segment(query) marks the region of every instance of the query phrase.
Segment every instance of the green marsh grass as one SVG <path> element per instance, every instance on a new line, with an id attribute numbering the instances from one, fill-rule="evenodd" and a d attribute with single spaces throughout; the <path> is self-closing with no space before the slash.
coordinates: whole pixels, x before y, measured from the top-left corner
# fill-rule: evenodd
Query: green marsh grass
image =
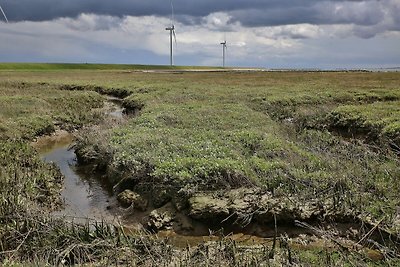
<path id="1" fill-rule="evenodd" d="M 0 138 L 11 147 L 28 146 L 24 140 L 49 132 L 60 125 L 68 129 L 96 121 L 99 117 L 90 111 L 101 106 L 102 98 L 94 92 L 124 97 L 124 107 L 138 110 L 137 115 L 128 118 L 126 123 L 85 129 L 80 133 L 77 153 L 82 159 L 95 162 L 107 173 L 114 184 L 139 184 L 168 186 L 175 192 L 184 191 L 187 196 L 197 191 L 224 190 L 244 186 L 262 187 L 278 196 L 293 196 L 303 203 L 311 199 L 319 199 L 321 203 L 333 202 L 337 213 L 346 212 L 377 222 L 386 230 L 398 235 L 400 227 L 397 220 L 400 168 L 398 157 L 385 144 L 372 148 L 370 143 L 364 143 L 356 139 L 348 140 L 329 131 L 332 117 L 339 117 L 340 127 L 353 126 L 352 114 L 357 114 L 357 122 L 368 126 L 368 131 L 378 130 L 393 142 L 397 142 L 399 119 L 397 105 L 400 96 L 399 73 L 244 72 L 212 73 L 146 73 L 110 70 L 70 70 L 76 67 L 57 71 L 33 71 L 42 68 L 30 66 L 32 71 L 0 71 Z M 34 197 L 43 191 L 50 195 L 56 195 L 46 185 L 56 181 L 54 170 L 45 165 L 38 167 L 30 164 L 27 173 L 42 173 L 41 177 L 24 173 L 26 185 L 13 197 L 3 198 L 3 206 L 19 204 L 22 211 L 32 204 L 45 205 L 47 201 Z M 105 246 L 96 250 L 97 239 L 86 238 L 77 243 L 85 249 L 73 252 L 82 256 L 82 262 L 98 261 L 113 250 L 132 252 L 126 246 L 108 245 L 111 239 L 99 238 Z M 331 266 L 335 265 L 333 258 L 338 257 L 344 263 L 355 261 L 375 265 L 364 258 L 353 255 L 296 251 L 293 258 L 306 265 L 317 266 L 324 261 Z M 3 156 L 7 172 L 2 171 L 3 188 L 12 188 L 16 169 L 26 165 L 26 160 L 14 161 L 15 155 L 7 149 Z M 34 152 L 21 149 L 23 155 L 33 162 L 38 161 Z M 259 263 L 264 255 L 242 261 L 244 267 L 249 261 Z M 288 262 L 288 252 L 282 247 L 282 262 Z M 141 263 L 152 263 L 153 252 L 144 252 L 149 258 Z M 189 266 L 201 261 L 188 261 L 180 265 Z M 42 242 L 54 243 L 56 239 L 50 237 Z M 39 245 L 44 253 L 50 253 L 44 245 Z M 24 235 L 17 235 L 20 229 L 14 233 L 22 242 Z M 16 242 L 9 249 L 17 249 L 20 243 Z M 120 70 L 129 70 L 128 66 L 119 66 Z M 231 264 L 235 257 L 229 257 L 227 263 Z M 28 239 L 24 245 L 29 246 L 33 241 Z M 7 141 L 11 136 L 19 141 Z M 5 225 L 15 222 L 5 219 Z M 2 239 L 3 243 L 10 243 L 9 239 Z M 131 259 L 140 259 L 137 253 Z M 45 66 L 56 69 L 65 67 Z M 79 251 L 89 256 L 84 258 Z M 68 235 L 77 236 L 67 231 Z"/>

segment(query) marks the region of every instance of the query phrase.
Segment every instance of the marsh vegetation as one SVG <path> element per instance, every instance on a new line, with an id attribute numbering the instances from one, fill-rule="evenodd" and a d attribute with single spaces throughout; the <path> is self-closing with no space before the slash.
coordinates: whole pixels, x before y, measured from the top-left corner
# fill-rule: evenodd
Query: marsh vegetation
<path id="1" fill-rule="evenodd" d="M 155 72 L 125 71 L 107 68 L 102 70 L 0 71 L 0 78 L 0 186 L 1 190 L 0 205 L 0 257 L 3 263 L 27 262 L 114 264 L 128 263 L 137 265 L 174 264 L 178 266 L 193 265 L 254 265 L 295 264 L 307 266 L 357 264 L 367 265 L 398 264 L 400 220 L 399 204 L 400 180 L 400 73 L 326 72 Z M 53 133 L 60 128 L 72 132 L 76 137 L 75 149 L 80 163 L 107 178 L 125 209 L 125 222 L 139 213 L 144 215 L 142 222 L 146 233 L 132 235 L 122 226 L 105 224 L 77 225 L 46 215 L 61 206 L 59 194 L 63 177 L 54 165 L 43 163 L 30 143 L 39 136 Z M 169 239 L 157 238 L 152 234 L 165 231 L 186 235 L 213 234 L 218 240 L 181 248 L 174 247 Z M 102 111 L 105 95 L 123 98 L 122 105 L 130 115 L 118 123 L 106 117 Z M 265 238 L 250 245 L 234 240 L 238 233 Z"/>

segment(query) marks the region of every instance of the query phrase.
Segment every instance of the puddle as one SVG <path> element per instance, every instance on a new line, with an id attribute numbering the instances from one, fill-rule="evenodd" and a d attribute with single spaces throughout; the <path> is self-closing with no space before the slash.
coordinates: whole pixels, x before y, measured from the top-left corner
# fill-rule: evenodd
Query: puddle
<path id="1" fill-rule="evenodd" d="M 124 107 L 123 109 L 122 104 L 123 100 L 120 98 L 109 96 L 108 95 L 105 105 L 106 113 L 110 116 L 118 119 L 122 119 L 124 115 Z"/>
<path id="2" fill-rule="evenodd" d="M 72 143 L 60 142 L 46 148 L 47 152 L 41 155 L 44 162 L 51 162 L 57 165 L 61 172 L 65 177 L 61 195 L 66 205 L 63 210 L 53 213 L 56 216 L 63 216 L 69 219 L 84 221 L 88 218 L 98 221 L 104 221 L 111 222 L 117 219 L 116 214 L 112 214 L 107 208 L 116 201 L 111 189 L 100 177 L 96 177 L 87 171 L 77 166 L 77 159 L 73 149 L 69 149 Z"/>

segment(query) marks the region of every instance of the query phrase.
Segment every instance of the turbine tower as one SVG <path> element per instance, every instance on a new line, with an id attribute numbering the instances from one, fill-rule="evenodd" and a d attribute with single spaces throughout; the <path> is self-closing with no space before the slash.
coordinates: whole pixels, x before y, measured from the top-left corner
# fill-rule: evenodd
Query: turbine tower
<path id="1" fill-rule="evenodd" d="M 227 45 L 227 41 L 225 39 L 224 42 L 219 43 L 222 45 L 223 54 L 222 52 L 223 58 L 223 68 L 225 68 L 226 56 Z"/>
<path id="2" fill-rule="evenodd" d="M 8 23 L 8 20 L 6 15 L 2 7 L 0 5 L 0 10 L 4 17 L 6 22 Z"/>
<path id="3" fill-rule="evenodd" d="M 171 1 L 171 7 L 172 11 L 171 20 L 171 26 L 164 29 L 170 32 L 170 66 L 172 66 L 174 65 L 173 54 L 173 37 L 175 40 L 175 45 L 176 43 L 176 36 L 174 22 L 174 10 L 172 0 Z"/>

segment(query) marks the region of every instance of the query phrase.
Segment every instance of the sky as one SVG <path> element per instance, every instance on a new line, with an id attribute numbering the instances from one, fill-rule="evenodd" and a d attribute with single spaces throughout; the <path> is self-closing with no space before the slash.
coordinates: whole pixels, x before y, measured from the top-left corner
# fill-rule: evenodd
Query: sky
<path id="1" fill-rule="evenodd" d="M 227 40 L 227 66 L 236 67 L 293 68 L 341 69 L 346 68 L 387 68 L 400 66 L 400 0 L 192 0 L 173 0 L 174 17 L 171 17 L 171 0 L 0 0 L 0 4 L 8 19 L 8 24 L 0 12 L 0 62 L 50 62 L 95 63 L 148 64 L 169 65 L 169 33 L 164 29 L 173 23 L 176 28 L 177 41 L 174 60 L 176 65 L 220 66 L 222 62 L 222 41 Z"/>

